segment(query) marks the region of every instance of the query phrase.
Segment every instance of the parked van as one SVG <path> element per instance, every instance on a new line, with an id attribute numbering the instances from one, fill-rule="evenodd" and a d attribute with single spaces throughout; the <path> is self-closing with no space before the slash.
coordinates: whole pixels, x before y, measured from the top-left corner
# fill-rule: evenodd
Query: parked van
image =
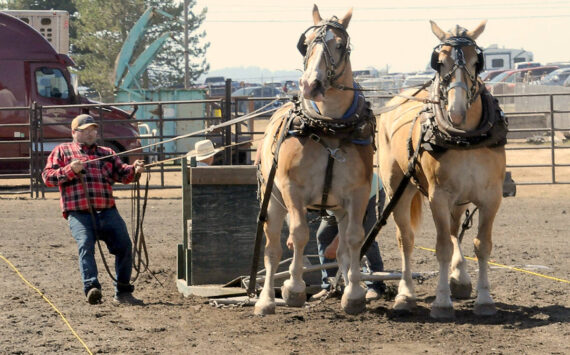
<path id="1" fill-rule="evenodd" d="M 30 130 L 28 125 L 30 114 L 28 110 L 5 109 L 12 107 L 30 107 L 34 103 L 45 106 L 91 104 L 96 103 L 79 95 L 73 86 L 68 68 L 75 64 L 66 54 L 58 54 L 54 48 L 40 33 L 24 22 L 0 11 L 0 86 L 0 108 L 5 108 L 0 113 L 0 141 L 5 143 L 1 144 L 0 157 L 13 159 L 4 159 L 0 165 L 0 173 L 20 173 L 29 171 L 30 163 L 24 159 L 18 161 L 14 159 L 30 157 Z M 140 147 L 139 135 L 134 118 L 125 111 L 112 107 L 107 107 L 102 110 L 103 121 L 102 130 L 103 144 L 119 151 L 134 149 Z M 63 107 L 59 109 L 43 109 L 42 132 L 44 154 L 49 153 L 57 144 L 71 140 L 70 124 L 73 117 L 86 112 L 99 121 L 101 112 L 96 108 Z M 141 157 L 131 156 L 129 160 Z"/>

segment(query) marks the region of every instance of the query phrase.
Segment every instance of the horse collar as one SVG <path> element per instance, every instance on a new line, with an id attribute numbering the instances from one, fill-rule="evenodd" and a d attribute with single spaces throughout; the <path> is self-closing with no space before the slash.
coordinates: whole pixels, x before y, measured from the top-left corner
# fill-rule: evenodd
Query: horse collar
<path id="1" fill-rule="evenodd" d="M 426 132 L 422 139 L 425 144 L 426 150 L 435 151 L 440 151 L 450 149 L 473 149 L 483 147 L 492 147 L 505 145 L 507 140 L 508 125 L 508 121 L 500 107 L 497 100 L 484 88 L 480 94 L 482 101 L 482 105 L 483 111 L 480 123 L 476 129 L 469 131 L 460 130 L 451 126 L 445 118 L 441 106 L 436 104 L 430 104 L 424 112 L 423 124 L 426 128 Z"/>

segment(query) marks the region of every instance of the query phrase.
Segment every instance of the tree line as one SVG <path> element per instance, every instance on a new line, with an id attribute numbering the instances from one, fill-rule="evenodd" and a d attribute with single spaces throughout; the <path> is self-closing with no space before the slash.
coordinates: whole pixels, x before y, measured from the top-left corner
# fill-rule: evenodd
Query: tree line
<path id="1" fill-rule="evenodd" d="M 133 55 L 134 59 L 151 43 L 164 33 L 169 32 L 173 34 L 144 73 L 139 83 L 139 87 L 152 89 L 184 86 L 184 3 L 175 4 L 170 0 L 0 0 L 0 8 L 15 10 L 64 10 L 70 13 L 70 54 L 77 65 L 75 69 L 78 74 L 80 85 L 89 87 L 97 91 L 105 101 L 112 101 L 115 61 L 132 26 L 149 7 L 155 7 L 176 17 L 176 22 L 157 15 L 153 18 L 144 37 Z M 207 7 L 197 14 L 193 9 L 196 4 L 196 0 L 188 0 L 188 26 L 189 80 L 191 84 L 210 68 L 205 55 L 210 44 L 205 40 L 206 32 L 199 30 L 207 15 Z"/>

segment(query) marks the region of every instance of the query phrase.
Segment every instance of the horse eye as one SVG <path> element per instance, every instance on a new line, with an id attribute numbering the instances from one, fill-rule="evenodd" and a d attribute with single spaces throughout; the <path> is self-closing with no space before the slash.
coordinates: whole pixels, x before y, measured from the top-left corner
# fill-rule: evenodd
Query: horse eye
<path id="1" fill-rule="evenodd" d="M 336 46 L 336 49 L 341 49 L 343 47 L 342 43 L 338 43 Z"/>

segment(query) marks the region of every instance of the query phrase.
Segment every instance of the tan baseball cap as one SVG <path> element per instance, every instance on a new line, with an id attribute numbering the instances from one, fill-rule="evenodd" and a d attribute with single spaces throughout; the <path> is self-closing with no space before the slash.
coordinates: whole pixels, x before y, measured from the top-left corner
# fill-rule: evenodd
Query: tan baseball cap
<path id="1" fill-rule="evenodd" d="M 73 119 L 73 120 L 71 124 L 71 128 L 73 131 L 78 130 L 82 130 L 90 126 L 94 126 L 98 127 L 98 124 L 97 124 L 92 116 L 86 114 L 82 114 L 77 116 Z"/>

